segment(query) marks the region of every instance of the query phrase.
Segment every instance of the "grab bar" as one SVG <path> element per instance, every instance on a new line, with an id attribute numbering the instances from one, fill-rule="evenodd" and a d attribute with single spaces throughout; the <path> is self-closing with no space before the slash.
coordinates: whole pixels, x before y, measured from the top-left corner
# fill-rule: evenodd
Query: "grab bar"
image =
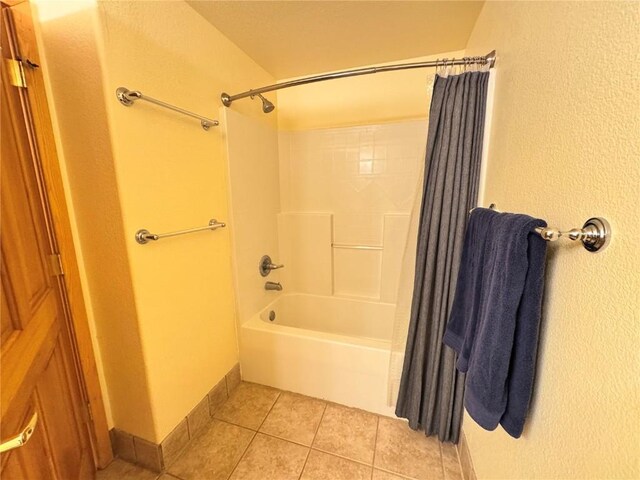
<path id="1" fill-rule="evenodd" d="M 160 234 L 153 234 L 145 229 L 141 229 L 136 232 L 135 237 L 136 241 L 140 244 L 146 244 L 151 240 L 156 241 L 160 239 L 175 236 L 207 230 L 215 230 L 226 226 L 224 222 L 219 222 L 215 219 L 211 219 L 208 225 L 203 227 L 199 227 L 166 233 Z"/>

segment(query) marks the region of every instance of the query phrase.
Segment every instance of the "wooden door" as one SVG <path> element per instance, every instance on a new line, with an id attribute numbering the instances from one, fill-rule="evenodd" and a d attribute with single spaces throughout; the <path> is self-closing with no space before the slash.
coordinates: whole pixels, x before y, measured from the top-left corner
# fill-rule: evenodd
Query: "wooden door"
<path id="1" fill-rule="evenodd" d="M 17 55 L 9 8 L 2 8 L 1 124 L 0 199 L 1 265 L 0 434 L 2 442 L 20 432 L 37 413 L 37 422 L 33 434 L 26 445 L 0 454 L 0 476 L 3 480 L 24 479 L 61 479 L 93 478 L 95 469 L 89 434 L 89 417 L 82 390 L 82 379 L 74 351 L 73 334 L 62 294 L 64 286 L 57 275 L 56 242 L 29 107 L 16 84 L 16 64 L 11 62 Z"/>

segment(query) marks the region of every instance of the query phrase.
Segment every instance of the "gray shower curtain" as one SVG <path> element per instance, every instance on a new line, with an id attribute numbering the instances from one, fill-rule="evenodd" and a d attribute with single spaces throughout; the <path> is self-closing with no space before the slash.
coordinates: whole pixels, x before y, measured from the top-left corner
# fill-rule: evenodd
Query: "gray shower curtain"
<path id="1" fill-rule="evenodd" d="M 414 288 L 407 341 L 395 415 L 408 419 L 411 429 L 423 429 L 426 435 L 437 435 L 441 441 L 458 442 L 463 409 L 464 375 L 455 369 L 456 354 L 442 340 L 452 304 L 459 267 L 465 228 L 469 210 L 476 205 L 480 174 L 489 72 L 467 72 L 445 77 L 436 74 L 430 110 L 421 211 L 419 221 Z"/>

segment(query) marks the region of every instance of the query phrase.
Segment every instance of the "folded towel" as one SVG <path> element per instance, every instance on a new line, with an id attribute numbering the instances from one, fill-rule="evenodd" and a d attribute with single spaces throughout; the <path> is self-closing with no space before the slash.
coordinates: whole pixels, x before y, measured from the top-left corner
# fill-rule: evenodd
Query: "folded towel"
<path id="1" fill-rule="evenodd" d="M 544 281 L 546 242 L 533 230 L 537 227 L 546 227 L 545 221 L 524 215 L 500 213 L 488 209 L 476 208 L 471 214 L 466 231 L 461 263 L 452 310 L 443 341 L 458 353 L 457 369 L 467 373 L 466 380 L 465 407 L 473 419 L 486 430 L 494 430 L 499 422 L 511 436 L 518 438 L 522 433 L 533 387 Z"/>

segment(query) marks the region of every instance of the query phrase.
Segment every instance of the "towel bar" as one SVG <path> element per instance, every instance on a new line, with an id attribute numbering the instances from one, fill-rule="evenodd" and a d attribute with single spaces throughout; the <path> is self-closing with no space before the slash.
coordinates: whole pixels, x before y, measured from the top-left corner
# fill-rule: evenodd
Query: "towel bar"
<path id="1" fill-rule="evenodd" d="M 562 231 L 556 228 L 550 227 L 537 227 L 535 230 L 544 240 L 552 242 L 559 240 L 562 237 L 566 237 L 573 241 L 577 240 L 581 241 L 585 249 L 591 252 L 596 252 L 600 251 L 606 247 L 610 241 L 611 235 L 611 228 L 609 223 L 604 217 L 592 217 L 586 221 L 581 229 L 575 228 L 566 231 Z M 497 211 L 496 205 L 492 203 L 489 208 Z M 475 209 L 473 208 L 470 213 Z"/>
<path id="2" fill-rule="evenodd" d="M 153 234 L 145 229 L 141 229 L 136 232 L 135 237 L 136 241 L 140 244 L 145 244 L 152 240 L 156 241 L 160 239 L 184 234 L 193 233 L 206 230 L 214 230 L 219 228 L 226 227 L 226 223 L 219 222 L 215 219 L 211 219 L 207 226 L 188 229 L 172 232 L 161 234 Z"/>
<path id="3" fill-rule="evenodd" d="M 200 120 L 201 127 L 205 130 L 209 130 L 210 126 L 219 126 L 219 121 L 205 117 L 187 110 L 148 96 L 143 94 L 139 91 L 135 90 L 130 90 L 125 87 L 119 87 L 116 91 L 116 96 L 122 105 L 127 106 L 133 105 L 136 100 L 143 100 L 196 119 Z"/>

